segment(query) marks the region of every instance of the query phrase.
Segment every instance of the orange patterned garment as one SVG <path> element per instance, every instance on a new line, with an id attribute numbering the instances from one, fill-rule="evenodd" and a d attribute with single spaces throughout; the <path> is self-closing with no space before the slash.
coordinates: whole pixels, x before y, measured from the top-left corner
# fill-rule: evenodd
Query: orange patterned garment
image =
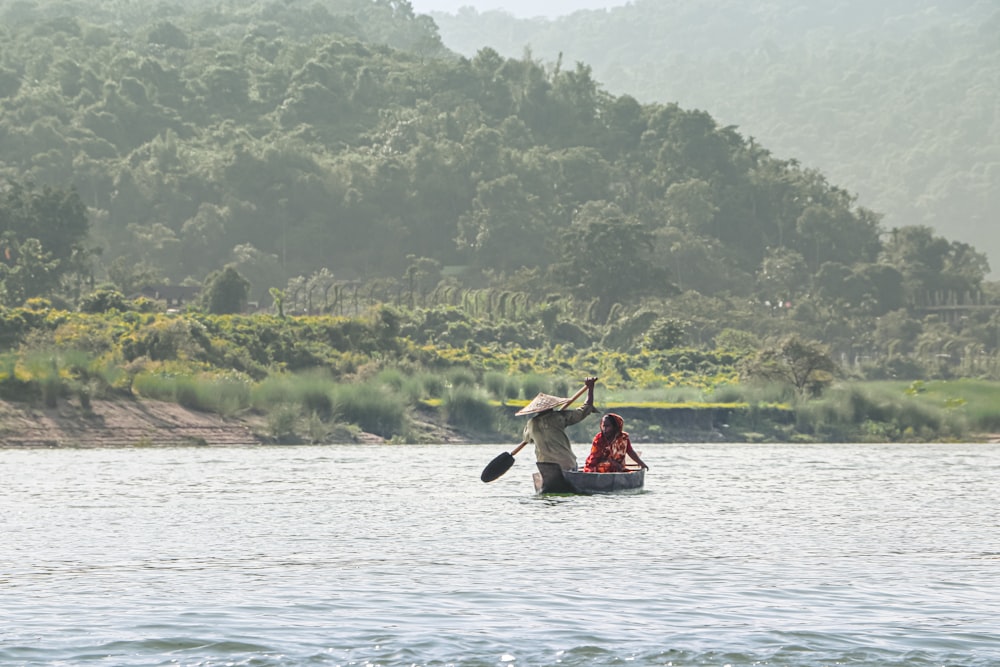
<path id="1" fill-rule="evenodd" d="M 593 439 L 591 450 L 584 467 L 584 472 L 623 472 L 626 454 L 631 448 L 629 433 L 622 431 L 624 421 L 619 415 L 609 414 L 618 424 L 617 435 L 609 442 L 601 431 Z"/>

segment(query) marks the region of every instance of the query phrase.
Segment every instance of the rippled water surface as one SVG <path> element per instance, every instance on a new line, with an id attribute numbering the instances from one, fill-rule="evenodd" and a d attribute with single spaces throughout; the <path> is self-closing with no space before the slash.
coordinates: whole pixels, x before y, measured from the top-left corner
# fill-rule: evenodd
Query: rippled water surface
<path id="1" fill-rule="evenodd" d="M 644 445 L 643 457 L 651 466 L 644 493 L 627 496 L 535 497 L 531 489 L 532 455 L 524 449 L 507 475 L 487 486 L 477 478 L 487 462 L 510 446 L 464 446 L 0 450 L 0 665 L 732 665 L 1000 665 L 1000 445 L 791 446 L 753 445 Z"/>

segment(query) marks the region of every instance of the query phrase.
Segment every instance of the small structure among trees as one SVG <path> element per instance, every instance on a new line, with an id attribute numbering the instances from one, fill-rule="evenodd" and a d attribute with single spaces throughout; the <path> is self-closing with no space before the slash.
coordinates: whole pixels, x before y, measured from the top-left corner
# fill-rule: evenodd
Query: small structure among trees
<path id="1" fill-rule="evenodd" d="M 151 300 L 163 303 L 168 310 L 173 309 L 180 309 L 197 298 L 201 292 L 201 288 L 197 286 L 179 285 L 164 285 L 152 285 L 144 287 L 140 290 L 140 295 Z"/>

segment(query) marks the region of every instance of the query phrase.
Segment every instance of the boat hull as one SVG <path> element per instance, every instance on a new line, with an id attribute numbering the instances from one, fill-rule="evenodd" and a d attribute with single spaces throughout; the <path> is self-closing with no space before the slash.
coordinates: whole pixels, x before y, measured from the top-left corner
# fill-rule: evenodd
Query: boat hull
<path id="1" fill-rule="evenodd" d="M 539 471 L 533 475 L 536 492 L 541 494 L 556 493 L 584 494 L 586 495 L 642 491 L 645 469 L 620 473 L 598 473 L 562 470 L 557 463 L 535 463 Z"/>

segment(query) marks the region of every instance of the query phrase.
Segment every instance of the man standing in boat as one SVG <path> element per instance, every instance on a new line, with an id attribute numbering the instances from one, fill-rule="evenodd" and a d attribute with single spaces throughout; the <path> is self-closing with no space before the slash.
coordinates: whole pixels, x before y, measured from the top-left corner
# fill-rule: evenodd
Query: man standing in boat
<path id="1" fill-rule="evenodd" d="M 580 422 L 589 415 L 598 411 L 594 406 L 594 387 L 598 377 L 587 377 L 584 382 L 587 389 L 587 397 L 583 405 L 574 410 L 556 410 L 567 403 L 566 399 L 540 394 L 516 414 L 520 416 L 533 415 L 524 427 L 523 441 L 535 443 L 536 463 L 557 464 L 562 470 L 578 470 L 578 464 L 566 431 L 569 426 Z"/>

